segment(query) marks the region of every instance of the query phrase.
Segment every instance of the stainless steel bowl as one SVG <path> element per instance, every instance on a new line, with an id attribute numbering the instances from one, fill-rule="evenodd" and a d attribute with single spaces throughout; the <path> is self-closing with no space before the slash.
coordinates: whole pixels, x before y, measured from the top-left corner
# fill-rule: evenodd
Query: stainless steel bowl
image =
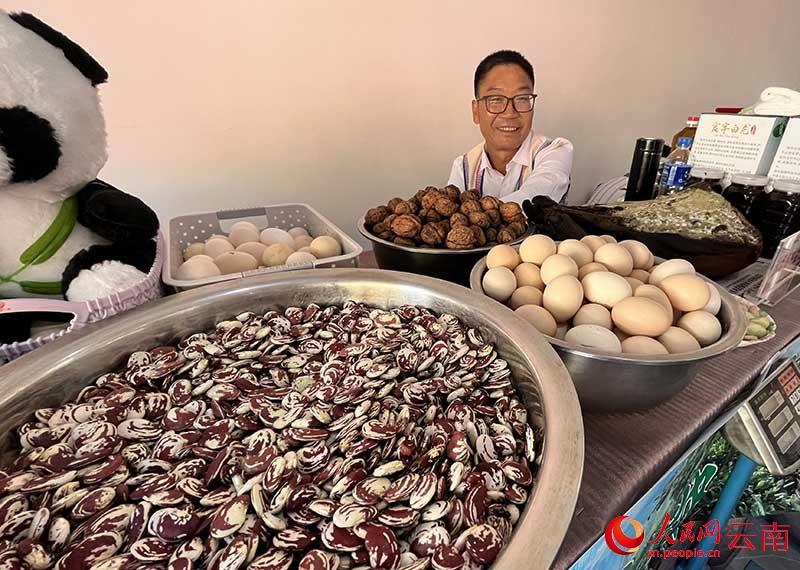
<path id="1" fill-rule="evenodd" d="M 366 229 L 364 217 L 357 224 L 359 232 L 373 243 L 373 249 L 378 267 L 385 269 L 410 272 L 430 276 L 449 281 L 468 287 L 471 268 L 476 262 L 487 254 L 491 246 L 476 248 L 467 250 L 437 249 L 401 246 L 377 237 Z M 521 243 L 525 235 L 509 244 L 513 245 Z"/>
<path id="2" fill-rule="evenodd" d="M 530 326 L 531 336 L 542 336 L 551 343 L 564 362 L 574 382 L 582 407 L 586 411 L 613 412 L 642 410 L 652 407 L 668 399 L 688 385 L 698 364 L 710 358 L 718 356 L 736 347 L 744 336 L 747 323 L 742 307 L 729 293 L 701 275 L 700 276 L 720 290 L 721 308 L 718 317 L 722 325 L 722 336 L 717 342 L 692 353 L 659 356 L 624 355 L 571 345 L 561 340 L 543 335 Z M 471 272 L 470 288 L 483 295 L 482 279 L 486 269 L 486 257 L 476 263 Z M 514 312 L 502 303 L 494 301 L 507 311 Z"/>
<path id="3" fill-rule="evenodd" d="M 326 269 L 259 276 L 203 287 L 154 302 L 65 337 L 0 368 L 0 431 L 5 449 L 9 449 L 11 428 L 28 419 L 33 409 L 62 404 L 102 373 L 122 365 L 130 352 L 176 341 L 192 332 L 210 328 L 215 322 L 246 310 L 257 311 L 311 303 L 338 304 L 351 299 L 385 308 L 410 303 L 454 314 L 468 324 L 479 328 L 512 368 L 514 382 L 529 413 L 529 422 L 545 431 L 537 481 L 510 543 L 494 566 L 499 569 L 547 568 L 554 559 L 572 517 L 581 480 L 583 460 L 583 429 L 579 403 L 567 371 L 552 348 L 540 337 L 530 338 L 530 327 L 519 317 L 498 307 L 492 300 L 459 286 L 420 276 L 378 270 Z"/>

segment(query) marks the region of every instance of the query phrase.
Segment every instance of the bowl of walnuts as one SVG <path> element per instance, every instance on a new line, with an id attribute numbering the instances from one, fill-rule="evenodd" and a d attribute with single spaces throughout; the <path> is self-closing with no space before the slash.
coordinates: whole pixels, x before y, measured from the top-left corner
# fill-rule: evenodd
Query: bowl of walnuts
<path id="1" fill-rule="evenodd" d="M 408 199 L 393 198 L 386 204 L 369 209 L 357 225 L 360 233 L 372 242 L 377 264 L 380 268 L 423 274 L 468 286 L 471 267 L 494 246 L 502 243 L 517 244 L 529 233 L 527 218 L 516 202 L 504 202 L 493 196 L 482 196 L 475 190 L 461 192 L 456 186 L 448 185 L 443 188 L 427 187 Z"/>

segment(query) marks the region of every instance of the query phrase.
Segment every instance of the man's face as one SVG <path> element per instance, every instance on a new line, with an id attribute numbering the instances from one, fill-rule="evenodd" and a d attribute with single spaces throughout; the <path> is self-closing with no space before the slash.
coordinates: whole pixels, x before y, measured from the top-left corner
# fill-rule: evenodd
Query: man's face
<path id="1" fill-rule="evenodd" d="M 510 100 L 504 113 L 498 114 L 492 114 L 487 111 L 484 101 L 474 100 L 472 104 L 473 122 L 479 126 L 488 147 L 498 151 L 516 151 L 531 131 L 533 116 L 533 111 L 525 113 L 518 113 Z M 533 93 L 533 84 L 522 68 L 514 64 L 505 64 L 496 66 L 489 71 L 478 86 L 478 99 L 489 95 L 501 95 L 511 97 Z"/>

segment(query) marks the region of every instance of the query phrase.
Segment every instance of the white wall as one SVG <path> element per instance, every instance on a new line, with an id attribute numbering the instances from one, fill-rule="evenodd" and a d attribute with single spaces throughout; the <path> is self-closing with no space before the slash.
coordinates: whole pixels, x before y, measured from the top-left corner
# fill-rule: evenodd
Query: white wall
<path id="1" fill-rule="evenodd" d="M 291 2 L 204 1 L 114 2 L 95 0 L 56 2 L 8 1 L 4 9 L 30 11 L 81 44 L 109 70 L 110 82 L 101 87 L 110 140 L 110 159 L 101 177 L 147 200 L 165 220 L 177 214 L 291 201 L 310 202 L 350 233 L 363 210 L 396 195 L 407 196 L 428 184 L 444 185 L 453 158 L 480 140 L 469 113 L 474 67 L 488 52 L 504 48 L 519 49 L 534 63 L 537 77 L 536 131 L 570 138 L 576 144 L 572 199 L 581 199 L 598 181 L 626 172 L 637 136 L 671 137 L 689 114 L 753 102 L 764 87 L 778 85 L 800 89 L 799 2 L 792 0 L 675 2 L 546 0 L 369 2 L 352 0 Z"/>

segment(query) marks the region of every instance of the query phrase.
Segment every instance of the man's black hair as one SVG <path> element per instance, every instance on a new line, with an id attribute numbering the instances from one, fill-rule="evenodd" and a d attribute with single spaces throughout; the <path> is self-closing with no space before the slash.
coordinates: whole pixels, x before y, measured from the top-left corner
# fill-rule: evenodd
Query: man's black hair
<path id="1" fill-rule="evenodd" d="M 495 67 L 499 65 L 506 65 L 511 64 L 518 65 L 526 74 L 530 78 L 532 85 L 535 83 L 534 76 L 534 71 L 532 65 L 523 55 L 516 51 L 510 50 L 501 50 L 491 54 L 482 60 L 476 69 L 474 77 L 474 87 L 475 97 L 478 98 L 478 88 L 480 83 L 489 72 Z"/>

